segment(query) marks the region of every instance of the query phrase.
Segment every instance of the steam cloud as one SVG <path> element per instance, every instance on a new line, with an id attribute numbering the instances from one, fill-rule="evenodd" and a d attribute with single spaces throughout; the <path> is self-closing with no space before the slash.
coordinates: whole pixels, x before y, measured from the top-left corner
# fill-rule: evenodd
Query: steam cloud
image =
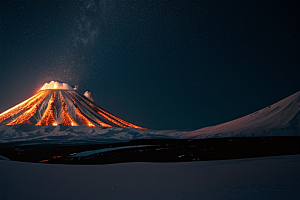
<path id="1" fill-rule="evenodd" d="M 66 83 L 62 83 L 54 81 L 49 82 L 51 83 L 45 83 L 41 89 L 39 90 L 52 89 L 58 89 L 69 90 L 73 90 L 73 89 L 70 85 Z"/>
<path id="2" fill-rule="evenodd" d="M 84 93 L 84 96 L 91 100 L 92 101 L 94 101 L 91 95 L 91 92 L 87 91 Z"/>

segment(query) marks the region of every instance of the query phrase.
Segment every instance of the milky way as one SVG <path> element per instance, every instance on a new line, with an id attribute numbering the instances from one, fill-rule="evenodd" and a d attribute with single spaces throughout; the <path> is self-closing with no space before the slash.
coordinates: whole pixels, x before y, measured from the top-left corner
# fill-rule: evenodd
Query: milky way
<path id="1" fill-rule="evenodd" d="M 298 1 L 237 1 L 159 0 L 141 0 L 137 1 L 117 0 L 31 1 L 5 0 L 0 2 L 0 113 L 35 94 L 45 83 L 53 80 L 68 83 L 73 87 L 79 85 L 78 89 L 82 94 L 87 90 L 91 92 L 95 102 L 121 118 L 149 128 L 160 129 L 194 129 L 219 124 L 248 114 L 280 100 L 300 90 L 298 77 L 300 63 L 299 56 L 300 14 Z"/>

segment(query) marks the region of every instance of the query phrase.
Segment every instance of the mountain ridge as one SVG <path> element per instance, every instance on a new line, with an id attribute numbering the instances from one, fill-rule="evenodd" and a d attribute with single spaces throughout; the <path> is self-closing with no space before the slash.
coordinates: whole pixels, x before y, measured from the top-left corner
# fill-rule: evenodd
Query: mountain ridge
<path id="1" fill-rule="evenodd" d="M 217 125 L 203 128 L 189 132 L 186 136 L 191 138 L 212 137 L 215 135 L 222 136 L 228 135 L 243 136 L 249 134 L 265 133 L 274 132 L 285 132 L 289 131 L 292 132 L 299 133 L 300 123 L 300 91 L 295 93 L 271 105 L 252 113 L 234 120 Z"/>

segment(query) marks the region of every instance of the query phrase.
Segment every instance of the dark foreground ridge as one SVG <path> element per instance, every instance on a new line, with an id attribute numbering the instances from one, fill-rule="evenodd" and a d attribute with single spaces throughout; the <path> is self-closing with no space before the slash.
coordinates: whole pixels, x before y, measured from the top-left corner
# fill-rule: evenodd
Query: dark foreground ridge
<path id="1" fill-rule="evenodd" d="M 32 162 L 60 164 L 106 164 L 130 162 L 181 162 L 196 161 L 219 160 L 234 159 L 249 158 L 270 156 L 285 155 L 300 154 L 300 137 L 296 136 L 282 137 L 264 137 L 222 138 L 189 140 L 185 139 L 156 139 L 134 140 L 129 142 L 110 144 L 95 144 L 71 146 L 49 145 L 24 145 L 20 146 L 14 143 L 0 144 L 0 154 L 3 159 L 7 158 L 14 161 Z"/>

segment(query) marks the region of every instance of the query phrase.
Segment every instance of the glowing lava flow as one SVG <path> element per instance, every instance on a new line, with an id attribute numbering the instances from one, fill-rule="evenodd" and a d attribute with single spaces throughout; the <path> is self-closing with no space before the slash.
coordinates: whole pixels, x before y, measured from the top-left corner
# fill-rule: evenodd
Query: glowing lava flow
<path id="1" fill-rule="evenodd" d="M 73 99 L 71 99 L 73 102 L 76 109 L 76 113 L 78 117 L 79 117 L 82 122 L 83 127 L 84 126 L 95 127 L 95 125 L 86 118 L 81 112 L 77 106 L 75 100 Z"/>
<path id="2" fill-rule="evenodd" d="M 100 108 L 96 106 L 84 99 L 83 99 L 85 102 L 89 104 L 89 106 L 90 106 L 94 109 L 102 116 L 108 120 L 122 127 L 132 127 L 140 129 L 145 129 L 145 128 L 129 123 L 115 116 Z"/>
<path id="3" fill-rule="evenodd" d="M 112 126 L 105 123 L 97 119 L 96 121 L 100 126 L 107 127 L 112 127 Z M 71 94 L 69 94 L 69 96 L 72 100 L 74 102 L 74 106 L 76 103 L 75 101 L 74 98 L 77 99 L 78 102 L 79 100 L 75 95 Z M 84 117 L 80 111 L 79 110 L 78 108 L 78 110 L 82 116 Z M 77 106 L 76 108 L 76 113 L 77 111 Z M 86 120 L 84 119 L 83 119 L 84 121 Z"/>
<path id="4" fill-rule="evenodd" d="M 37 98 L 36 102 L 33 106 L 32 105 L 30 109 L 25 112 L 17 118 L 6 125 L 15 125 L 25 123 L 30 124 L 32 123 L 28 120 L 33 116 L 34 116 L 37 111 L 39 106 L 43 101 L 46 97 L 48 93 L 44 93 L 44 95 L 39 98 Z"/>
<path id="5" fill-rule="evenodd" d="M 126 125 L 129 127 L 132 127 L 140 129 L 145 129 L 145 128 L 132 124 L 125 121 L 107 112 L 102 109 L 98 108 L 99 112 L 98 110 L 99 115 L 101 111 L 102 112 L 113 118 Z"/>
<path id="6" fill-rule="evenodd" d="M 71 117 L 68 113 L 68 108 L 66 103 L 61 92 L 59 92 L 60 100 L 61 98 L 62 110 L 62 120 L 63 120 L 62 124 L 72 126 L 78 126 L 78 125 Z"/>
<path id="7" fill-rule="evenodd" d="M 112 127 L 112 126 L 105 123 L 99 120 L 97 120 L 97 123 L 104 127 Z"/>
<path id="8" fill-rule="evenodd" d="M 55 119 L 54 116 L 54 112 L 53 110 L 54 106 L 54 102 L 56 94 L 56 92 L 54 92 L 52 96 L 51 97 L 51 98 L 48 103 L 48 105 L 41 119 L 36 125 L 36 126 L 40 126 L 44 125 L 49 126 L 57 126 L 58 124 Z"/>
<path id="9" fill-rule="evenodd" d="M 95 127 L 95 125 L 88 120 L 81 112 L 78 108 L 77 106 L 76 109 L 76 113 L 81 120 L 83 125 L 84 126 Z"/>
<path id="10" fill-rule="evenodd" d="M 126 127 L 126 126 L 113 119 L 102 113 L 98 111 L 99 114 L 108 120 L 114 123 L 115 124 L 116 124 L 122 127 Z"/>
<path id="11" fill-rule="evenodd" d="M 37 97 L 38 98 L 42 96 L 46 92 L 40 92 L 42 93 L 38 93 L 32 97 L 11 108 L 0 114 L 0 122 L 1 122 L 13 116 L 27 108 L 30 107 L 31 104 L 34 100 L 35 102 Z"/>
<path id="12" fill-rule="evenodd" d="M 81 97 L 81 99 L 91 107 L 102 116 L 106 119 L 117 125 L 121 127 L 127 127 L 121 123 L 120 123 L 117 121 L 111 118 L 104 114 L 99 112 L 98 109 L 98 107 L 89 102 L 85 99 Z M 79 99 L 75 97 L 78 101 L 79 101 Z"/>
<path id="13" fill-rule="evenodd" d="M 104 127 L 132 127 L 142 129 L 144 128 L 127 122 L 113 115 L 91 102 L 80 93 L 67 84 L 63 84 L 53 81 L 43 87 L 37 94 L 0 114 L 0 125 L 33 124 L 37 126 L 57 126 L 60 124 L 70 126 L 86 126 L 93 127 L 97 126 Z"/>

